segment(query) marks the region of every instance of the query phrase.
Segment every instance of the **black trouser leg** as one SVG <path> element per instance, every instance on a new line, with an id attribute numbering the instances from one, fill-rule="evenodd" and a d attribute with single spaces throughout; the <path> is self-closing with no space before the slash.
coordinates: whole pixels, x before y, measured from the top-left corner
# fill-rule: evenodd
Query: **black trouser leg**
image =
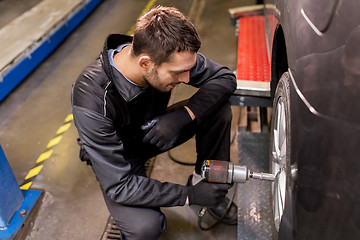
<path id="1" fill-rule="evenodd" d="M 160 210 L 160 208 L 148 208 L 132 206 L 126 206 L 115 202 L 111 199 L 107 195 L 103 193 L 104 198 L 109 211 L 116 223 L 119 228 L 121 233 L 122 239 L 131 240 L 154 240 L 159 238 L 161 234 L 166 228 L 166 219 L 164 215 Z"/>
<path id="2" fill-rule="evenodd" d="M 199 123 L 195 121 L 190 124 L 183 130 L 176 143 L 176 146 L 180 145 L 189 139 L 195 134 L 196 136 L 196 144 L 197 158 L 196 163 L 195 172 L 199 174 L 201 173 L 201 167 L 204 160 L 219 160 L 230 161 L 230 137 L 232 114 L 230 104 L 230 102 L 226 102 L 223 106 L 216 110 L 210 115 L 204 119 Z M 187 100 L 175 104 L 171 106 L 171 110 L 175 110 L 179 107 L 182 107 Z"/>
<path id="3" fill-rule="evenodd" d="M 201 123 L 197 126 L 196 135 L 196 141 L 197 159 L 196 163 L 195 172 L 199 174 L 201 173 L 201 167 L 204 160 L 219 160 L 230 161 L 230 138 L 231 124 L 232 114 L 229 101 L 219 109 L 209 116 Z"/>

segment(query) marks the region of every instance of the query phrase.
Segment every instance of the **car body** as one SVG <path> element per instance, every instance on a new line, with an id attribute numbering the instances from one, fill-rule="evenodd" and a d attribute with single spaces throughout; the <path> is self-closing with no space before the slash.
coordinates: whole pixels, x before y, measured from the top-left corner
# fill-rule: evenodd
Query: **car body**
<path id="1" fill-rule="evenodd" d="M 271 95 L 274 99 L 271 141 L 270 163 L 272 172 L 278 176 L 272 187 L 272 198 L 274 221 L 274 238 L 287 239 L 360 239 L 360 187 L 357 185 L 360 181 L 360 104 L 358 100 L 360 96 L 360 13 L 360 1 L 356 0 L 265 0 L 266 31 L 271 65 Z"/>

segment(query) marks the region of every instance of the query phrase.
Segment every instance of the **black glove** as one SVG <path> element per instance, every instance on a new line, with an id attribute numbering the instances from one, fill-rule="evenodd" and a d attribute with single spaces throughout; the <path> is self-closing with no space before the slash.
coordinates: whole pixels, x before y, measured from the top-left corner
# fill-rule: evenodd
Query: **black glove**
<path id="1" fill-rule="evenodd" d="M 189 203 L 189 205 L 199 205 L 205 207 L 216 207 L 225 197 L 228 191 L 228 189 L 232 187 L 232 185 L 231 184 L 221 183 L 210 183 L 203 180 L 193 186 L 188 186 L 187 188 Z"/>
<path id="2" fill-rule="evenodd" d="M 161 151 L 165 151 L 173 147 L 175 143 L 183 128 L 192 121 L 190 116 L 186 109 L 183 107 L 175 111 L 158 117 L 148 122 L 140 128 L 146 132 L 146 134 L 143 140 L 145 143 L 149 143 L 157 146 Z"/>

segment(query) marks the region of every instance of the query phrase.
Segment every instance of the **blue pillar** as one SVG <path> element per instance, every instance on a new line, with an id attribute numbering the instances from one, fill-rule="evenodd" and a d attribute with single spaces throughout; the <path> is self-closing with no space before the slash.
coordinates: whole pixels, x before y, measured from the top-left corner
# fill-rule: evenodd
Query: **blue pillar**
<path id="1" fill-rule="evenodd" d="M 1 147 L 0 148 L 0 204 L 0 228 L 3 228 L 7 226 L 10 220 L 20 206 L 24 199 L 24 197 L 20 189 L 8 163 Z"/>
<path id="2" fill-rule="evenodd" d="M 17 233 L 23 225 L 26 219 L 35 205 L 42 193 L 42 190 L 20 190 L 20 189 L 5 156 L 5 155 L 0 145 L 0 240 L 4 240 L 13 239 Z"/>

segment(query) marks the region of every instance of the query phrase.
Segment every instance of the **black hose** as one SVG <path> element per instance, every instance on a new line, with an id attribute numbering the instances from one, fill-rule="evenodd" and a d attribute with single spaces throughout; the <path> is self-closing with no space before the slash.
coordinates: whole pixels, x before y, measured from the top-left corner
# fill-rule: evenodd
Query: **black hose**
<path id="1" fill-rule="evenodd" d="M 235 189 L 233 195 L 226 208 L 226 210 L 224 214 L 212 225 L 211 226 L 206 228 L 207 227 L 202 227 L 201 223 L 204 216 L 207 210 L 207 208 L 205 207 L 201 208 L 200 212 L 199 210 L 198 224 L 199 228 L 204 231 L 208 231 L 214 229 L 224 218 L 230 209 L 230 208 L 235 196 L 237 187 L 237 184 L 235 184 Z"/>
<path id="2" fill-rule="evenodd" d="M 168 153 L 169 158 L 175 162 L 182 165 L 191 166 L 195 166 L 196 164 L 197 163 L 193 163 L 183 162 L 178 160 L 174 157 L 172 155 L 171 150 L 169 150 Z"/>

